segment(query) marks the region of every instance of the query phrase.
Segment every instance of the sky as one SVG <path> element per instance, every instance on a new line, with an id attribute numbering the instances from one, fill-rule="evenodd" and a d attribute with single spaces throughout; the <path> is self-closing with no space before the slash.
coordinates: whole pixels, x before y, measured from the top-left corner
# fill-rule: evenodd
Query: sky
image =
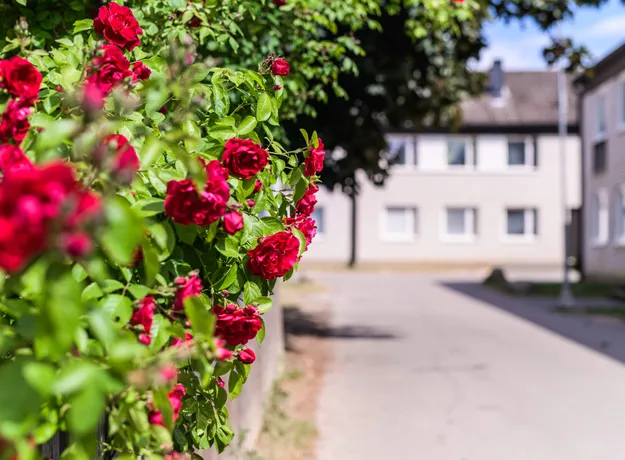
<path id="1" fill-rule="evenodd" d="M 483 69 L 489 68 L 495 58 L 502 59 L 504 70 L 532 70 L 545 69 L 546 65 L 541 53 L 543 47 L 550 42 L 547 35 L 529 22 L 525 23 L 514 22 L 510 24 L 495 22 L 486 26 L 486 35 L 489 44 L 488 48 L 482 51 L 477 67 Z M 607 4 L 599 9 L 588 8 L 578 9 L 573 20 L 565 23 L 561 29 L 564 34 L 588 48 L 595 59 L 600 59 L 625 41 L 625 5 L 621 4 L 619 0 L 610 0 Z"/>

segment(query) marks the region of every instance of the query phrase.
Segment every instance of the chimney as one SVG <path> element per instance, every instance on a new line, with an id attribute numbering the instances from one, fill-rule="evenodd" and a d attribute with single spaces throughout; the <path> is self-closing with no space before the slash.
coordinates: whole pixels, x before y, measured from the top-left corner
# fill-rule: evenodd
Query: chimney
<path id="1" fill-rule="evenodd" d="M 502 97 L 502 92 L 504 84 L 504 76 L 502 66 L 502 62 L 499 58 L 493 62 L 493 65 L 489 73 L 488 90 L 493 98 L 498 99 Z"/>

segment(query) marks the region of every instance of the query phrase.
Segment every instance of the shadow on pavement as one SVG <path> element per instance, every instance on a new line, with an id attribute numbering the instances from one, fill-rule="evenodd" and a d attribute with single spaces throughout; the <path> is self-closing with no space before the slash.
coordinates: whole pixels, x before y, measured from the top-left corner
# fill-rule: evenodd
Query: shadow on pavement
<path id="1" fill-rule="evenodd" d="M 331 327 L 322 319 L 304 312 L 296 306 L 285 306 L 283 310 L 284 320 L 284 329 L 288 347 L 288 336 L 311 336 L 323 338 L 354 339 L 363 339 L 386 340 L 397 339 L 396 335 L 369 327 L 356 325 L 340 327 Z"/>
<path id="2" fill-rule="evenodd" d="M 476 282 L 454 282 L 446 281 L 439 283 L 444 287 L 486 303 L 531 322 L 612 358 L 625 364 L 625 324 L 618 319 L 594 316 L 560 313 L 555 310 L 556 299 L 542 298 L 512 297 L 492 290 Z"/>

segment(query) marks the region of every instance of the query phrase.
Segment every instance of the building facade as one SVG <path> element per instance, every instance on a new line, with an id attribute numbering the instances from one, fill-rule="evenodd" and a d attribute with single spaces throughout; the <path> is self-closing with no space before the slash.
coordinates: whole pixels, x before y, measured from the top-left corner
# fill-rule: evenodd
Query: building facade
<path id="1" fill-rule="evenodd" d="M 579 79 L 581 115 L 580 120 L 583 150 L 583 271 L 586 278 L 613 281 L 625 281 L 625 44 L 596 64 L 591 78 L 584 77 Z"/>
<path id="2" fill-rule="evenodd" d="M 375 186 L 360 176 L 361 191 L 357 200 L 356 251 L 358 264 L 398 263 L 432 266 L 440 265 L 483 266 L 556 266 L 563 261 L 563 227 L 564 213 L 560 183 L 562 165 L 557 127 L 556 74 L 550 72 L 502 73 L 497 79 L 502 85 L 479 98 L 463 103 L 464 123 L 457 132 L 416 133 L 395 131 L 388 134 L 389 151 L 386 155 L 395 162 L 390 176 L 383 187 Z M 323 263 L 344 263 L 349 259 L 351 235 L 351 201 L 339 192 L 321 190 L 315 216 L 317 220 L 319 236 L 310 247 L 308 261 Z M 575 113 L 571 113 L 568 125 L 570 133 L 565 139 L 567 155 L 566 170 L 568 208 L 575 209 L 580 205 L 580 149 Z M 534 84 L 542 86 L 543 94 L 532 95 Z"/>

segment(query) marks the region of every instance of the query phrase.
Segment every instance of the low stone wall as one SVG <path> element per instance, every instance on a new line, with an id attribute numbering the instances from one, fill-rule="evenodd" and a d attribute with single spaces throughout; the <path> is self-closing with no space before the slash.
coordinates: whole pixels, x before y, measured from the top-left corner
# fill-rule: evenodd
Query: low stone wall
<path id="1" fill-rule="evenodd" d="M 205 450 L 197 453 L 205 460 L 237 460 L 245 458 L 238 454 L 253 449 L 262 429 L 265 405 L 270 395 L 275 381 L 281 371 L 284 352 L 284 328 L 282 311 L 278 296 L 274 296 L 274 306 L 270 311 L 263 315 L 267 331 L 266 336 L 260 349 L 255 340 L 248 344 L 256 353 L 257 359 L 251 368 L 250 374 L 240 395 L 233 401 L 228 402 L 230 422 L 235 434 L 232 444 L 227 448 L 225 452 L 219 455 L 213 450 Z"/>

